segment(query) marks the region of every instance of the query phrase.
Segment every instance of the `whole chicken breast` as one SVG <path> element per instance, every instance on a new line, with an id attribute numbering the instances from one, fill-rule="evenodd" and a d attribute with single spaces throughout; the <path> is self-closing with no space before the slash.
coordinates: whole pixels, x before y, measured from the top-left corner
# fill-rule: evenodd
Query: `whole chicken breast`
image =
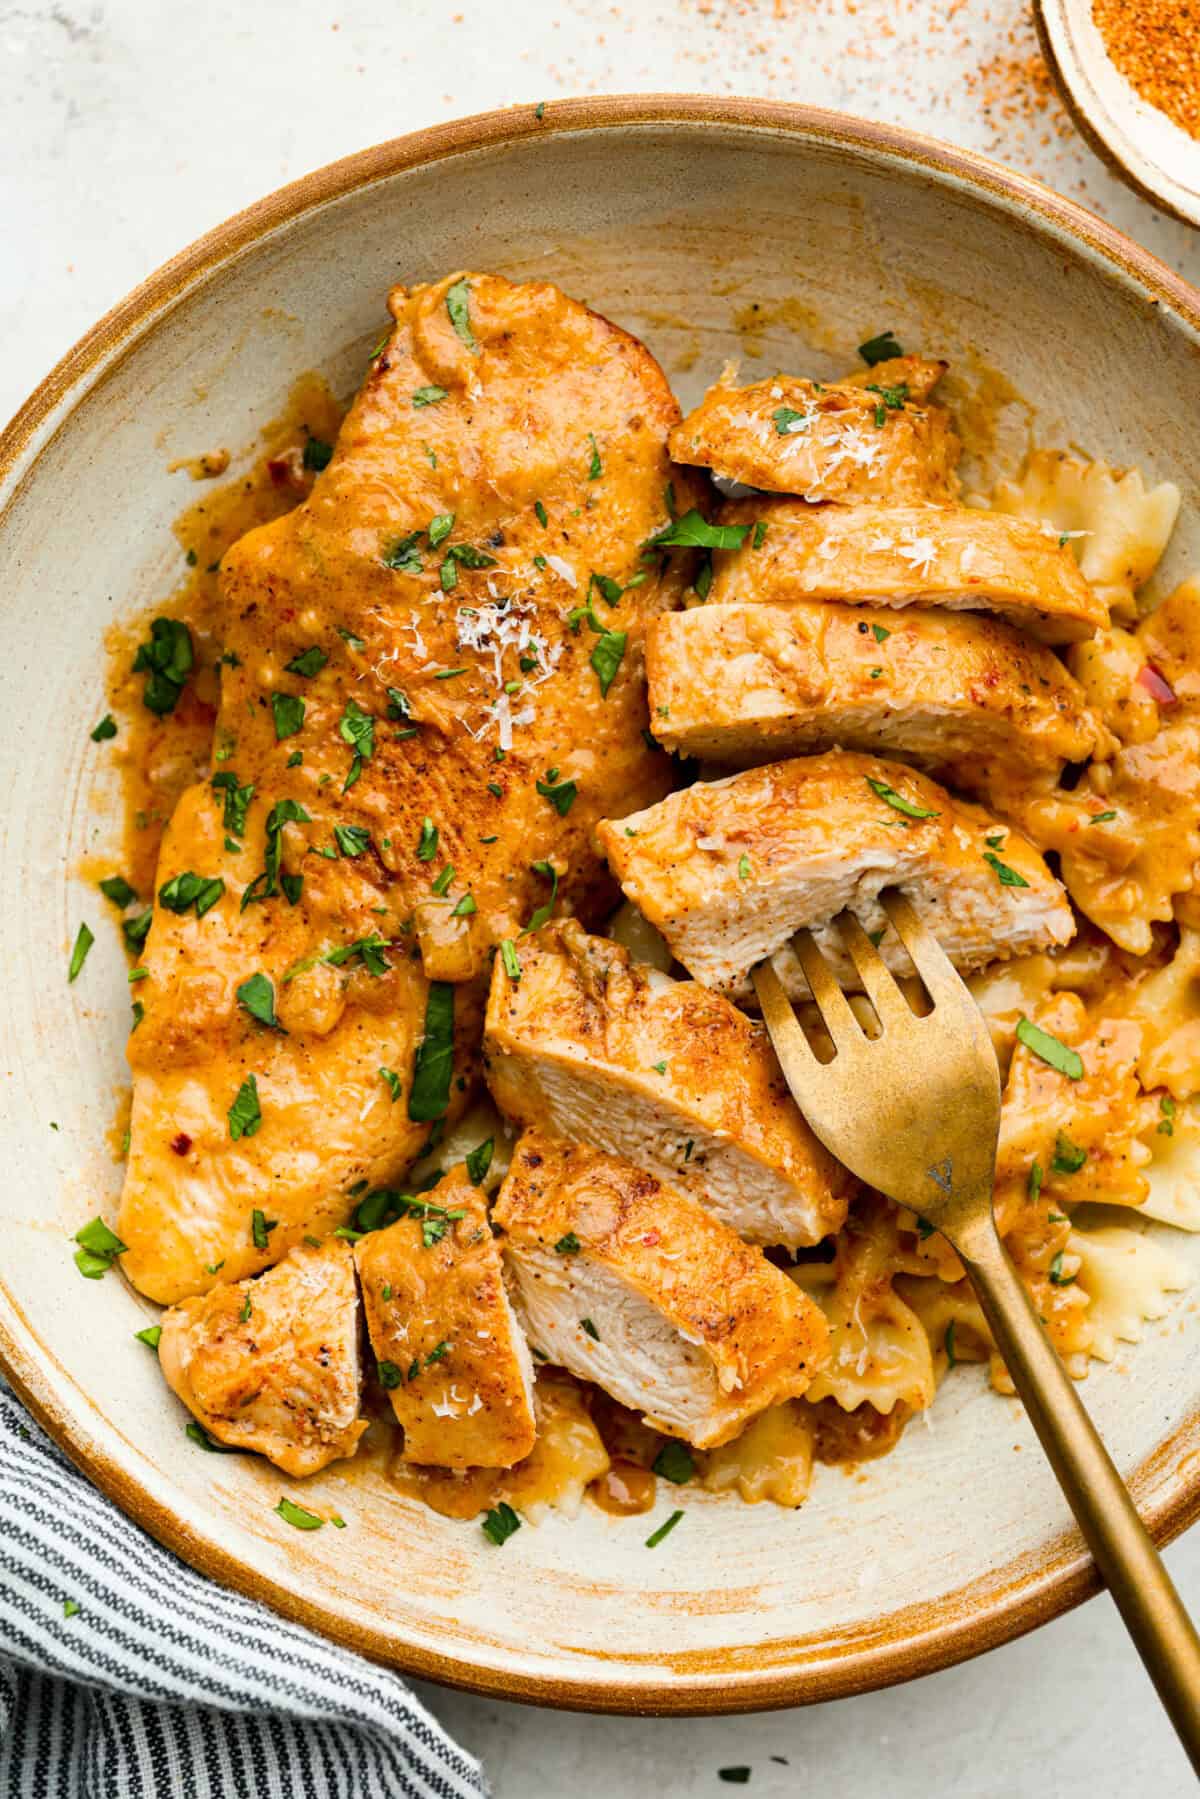
<path id="1" fill-rule="evenodd" d="M 767 602 L 826 599 L 890 607 L 926 606 L 999 612 L 1030 635 L 1052 644 L 1083 640 L 1108 624 L 1108 608 L 1085 580 L 1069 547 L 1037 522 L 971 507 L 902 504 L 900 494 L 888 493 L 886 505 L 815 507 L 797 500 L 760 497 L 729 502 L 721 509 L 720 523 L 742 530 L 740 548 L 715 553 L 711 602 Z"/>
<path id="2" fill-rule="evenodd" d="M 957 497 L 960 485 L 955 469 L 961 447 L 945 410 L 925 397 L 945 365 L 920 361 L 921 374 L 891 384 L 885 379 L 864 386 L 859 378 L 825 384 L 783 374 L 740 387 L 724 379 L 708 391 L 699 405 L 670 433 L 670 450 L 677 463 L 707 467 L 716 475 L 767 491 L 842 503 L 889 500 L 898 503 L 950 503 Z"/>
<path id="3" fill-rule="evenodd" d="M 826 1354 L 827 1334 L 822 1312 L 762 1255 L 693 1200 L 617 1158 L 531 1130 L 520 1138 L 495 1208 L 495 1222 L 504 1230 L 504 1256 L 514 1282 L 516 1305 L 534 1349 L 644 1414 L 647 1424 L 705 1449 L 730 1440 L 748 1419 L 776 1401 L 802 1393 Z"/>
<path id="4" fill-rule="evenodd" d="M 404 1461 L 452 1467 L 508 1468 L 531 1452 L 535 1437 L 532 1360 L 504 1288 L 499 1247 L 490 1230 L 486 1197 L 460 1163 L 428 1194 L 406 1201 L 406 1215 L 360 1239 L 354 1251 L 377 1372 L 405 1435 L 401 1452 Z"/>
<path id="5" fill-rule="evenodd" d="M 494 275 L 459 274 L 389 296 L 394 321 L 310 496 L 290 514 L 244 536 L 223 558 L 224 653 L 212 783 L 185 792 L 163 841 L 157 906 L 144 957 L 143 1020 L 129 1041 L 134 1087 L 130 1150 L 120 1217 L 125 1272 L 143 1292 L 166 1302 L 268 1265 L 306 1234 L 345 1222 L 357 1184 L 384 1185 L 409 1165 L 437 1118 L 451 1118 L 471 1089 L 490 949 L 519 930 L 542 900 L 551 861 L 566 902 L 586 918 L 607 908 L 614 894 L 591 830 L 618 803 L 648 803 L 667 789 L 669 762 L 646 744 L 642 641 L 646 619 L 676 600 L 685 573 L 642 561 L 641 545 L 668 521 L 666 435 L 679 414 L 660 369 L 640 343 L 547 284 L 514 285 Z M 596 627 L 567 622 L 603 579 Z M 277 1221 L 265 1246 L 250 1231 L 256 1207 Z"/>
<path id="6" fill-rule="evenodd" d="M 317 1247 L 300 1245 L 260 1278 L 219 1285 L 206 1295 L 191 1297 L 163 1314 L 157 1355 L 168 1384 L 212 1438 L 231 1447 L 260 1453 L 289 1475 L 301 1477 L 315 1473 L 337 1459 L 352 1456 L 369 1420 L 360 1414 L 359 1309 L 352 1253 L 347 1242 L 332 1238 Z"/>
<path id="7" fill-rule="evenodd" d="M 745 1239 L 762 1244 L 813 1244 L 840 1226 L 855 1182 L 813 1137 L 791 1097 L 762 1027 L 697 982 L 679 982 L 636 963 L 615 942 L 585 934 L 575 920 L 546 927 L 521 944 L 516 978 L 496 960 L 486 1019 L 484 1067 L 493 1096 L 509 1118 L 623 1157 L 698 1202 Z"/>
<path id="8" fill-rule="evenodd" d="M 1002 822 L 904 765 L 844 750 L 786 761 L 682 789 L 652 808 L 599 826 L 599 838 L 624 890 L 696 978 L 720 990 L 747 993 L 750 969 L 782 948 L 800 927 L 812 927 L 843 979 L 853 984 L 855 973 L 834 932 L 821 929 L 845 907 L 853 911 L 868 932 L 881 931 L 880 953 L 898 975 L 911 971 L 875 896 L 893 885 L 907 893 L 958 968 L 969 970 L 991 960 L 1068 942 L 1076 928 L 1065 892 L 1031 844 Z M 791 994 L 807 995 L 806 984 L 790 949 L 776 958 L 776 968 Z"/>
<path id="9" fill-rule="evenodd" d="M 1059 771 L 1065 761 L 1084 761 L 1111 739 L 1080 687 L 1055 653 L 994 618 L 914 607 L 900 611 L 798 599 L 770 604 L 708 604 L 654 620 L 647 633 L 646 658 L 652 731 L 666 749 L 738 767 L 835 746 L 900 755 L 984 797 L 997 771 Z"/>

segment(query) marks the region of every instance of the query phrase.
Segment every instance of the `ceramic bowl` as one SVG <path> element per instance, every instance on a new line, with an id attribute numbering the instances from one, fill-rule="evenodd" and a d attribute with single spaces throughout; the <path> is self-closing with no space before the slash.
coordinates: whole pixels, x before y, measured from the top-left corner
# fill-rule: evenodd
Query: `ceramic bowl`
<path id="1" fill-rule="evenodd" d="M 734 1710 L 828 1698 L 916 1675 L 989 1647 L 1052 1616 L 1094 1589 L 1092 1568 L 1021 1412 L 964 1370 L 889 1458 L 849 1473 L 824 1469 L 799 1513 L 687 1491 L 684 1521 L 656 1551 L 643 1546 L 665 1503 L 647 1518 L 554 1517 L 496 1550 L 475 1525 L 440 1519 L 369 1474 L 331 1470 L 311 1484 L 312 1503 L 340 1510 L 349 1528 L 300 1535 L 272 1511 L 286 1484 L 264 1461 L 204 1454 L 183 1436 L 181 1412 L 134 1333 L 152 1312 L 118 1277 L 81 1282 L 68 1235 L 116 1198 L 121 1173 L 110 1146 L 129 998 L 117 935 L 80 863 L 116 840 L 116 792 L 88 729 L 104 711 L 102 638 L 109 623 L 171 589 L 180 568 L 169 525 L 197 491 L 167 464 L 221 445 L 253 447 L 299 373 L 316 368 L 347 393 L 363 372 L 390 285 L 468 266 L 554 280 L 645 338 L 687 399 L 734 353 L 748 370 L 834 371 L 879 329 L 947 356 L 956 368 L 977 459 L 1009 467 L 1030 433 L 1199 488 L 1200 297 L 1119 234 L 1033 183 L 905 132 L 781 105 L 674 97 L 592 100 L 501 112 L 401 139 L 310 176 L 222 226 L 163 269 L 99 324 L 45 381 L 0 441 L 0 735 L 4 1183 L 0 1183 L 0 1353 L 9 1377 L 45 1425 L 104 1490 L 189 1562 L 349 1645 L 415 1673 L 511 1697 L 610 1710 Z M 1186 1300 L 1137 1350 L 1089 1376 L 1085 1396 L 1159 1539 L 1178 1531 L 1200 1506 L 1200 1365 Z M 1187 504 L 1170 555 L 1178 570 L 1200 564 L 1200 510 Z M 81 917 L 98 937 L 81 979 L 67 987 L 67 952 Z"/>
<path id="2" fill-rule="evenodd" d="M 1179 127 L 1170 117 L 1145 101 L 1112 60 L 1093 16 L 1092 0 L 1035 0 L 1034 14 L 1045 59 L 1073 119 L 1094 150 L 1113 171 L 1150 202 L 1194 225 L 1200 224 L 1200 141 Z"/>

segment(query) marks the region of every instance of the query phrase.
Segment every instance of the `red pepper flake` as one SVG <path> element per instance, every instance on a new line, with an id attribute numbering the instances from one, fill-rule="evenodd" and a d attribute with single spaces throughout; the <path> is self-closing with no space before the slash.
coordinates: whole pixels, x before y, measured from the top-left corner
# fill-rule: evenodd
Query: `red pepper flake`
<path id="1" fill-rule="evenodd" d="M 644 1235 L 642 1239 L 644 1246 L 651 1247 L 657 1246 L 661 1240 L 661 1233 L 657 1230 L 651 1230 Z"/>
<path id="2" fill-rule="evenodd" d="M 191 1149 L 193 1140 L 187 1133 L 181 1131 L 172 1139 L 170 1147 L 178 1156 L 185 1156 Z"/>
<path id="3" fill-rule="evenodd" d="M 1178 703 L 1178 697 L 1173 688 L 1153 665 L 1147 661 L 1140 670 L 1136 678 L 1137 684 L 1141 685 L 1160 706 L 1169 707 Z"/>

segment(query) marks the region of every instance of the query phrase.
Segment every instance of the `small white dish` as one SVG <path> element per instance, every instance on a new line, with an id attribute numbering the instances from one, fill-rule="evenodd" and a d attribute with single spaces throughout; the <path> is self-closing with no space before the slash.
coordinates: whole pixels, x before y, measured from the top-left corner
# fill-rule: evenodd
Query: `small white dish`
<path id="1" fill-rule="evenodd" d="M 1093 17 L 1092 0 L 1035 0 L 1034 13 L 1046 61 L 1076 125 L 1109 167 L 1150 202 L 1194 225 L 1200 223 L 1200 139 L 1194 138 L 1143 98 L 1113 61 Z"/>

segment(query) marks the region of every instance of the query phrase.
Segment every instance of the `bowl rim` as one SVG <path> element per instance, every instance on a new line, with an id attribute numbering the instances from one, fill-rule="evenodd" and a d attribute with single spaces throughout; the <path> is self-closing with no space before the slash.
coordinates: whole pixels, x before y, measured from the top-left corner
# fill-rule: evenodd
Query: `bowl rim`
<path id="1" fill-rule="evenodd" d="M 39 1423 L 92 1481 L 142 1527 L 199 1571 L 347 1647 L 401 1671 L 476 1693 L 568 1709 L 650 1715 L 734 1713 L 819 1702 L 888 1686 L 954 1665 L 1048 1622 L 1099 1590 L 1101 1582 L 1077 1531 L 1067 1530 L 1044 1546 L 934 1601 L 788 1643 L 768 1642 L 715 1659 L 700 1655 L 681 1673 L 615 1678 L 598 1664 L 595 1678 L 517 1672 L 400 1641 L 390 1632 L 358 1624 L 262 1575 L 179 1517 L 73 1417 L 56 1392 L 31 1322 L 0 1288 L 0 1369 Z M 276 190 L 205 233 L 159 268 L 98 320 L 56 364 L 0 433 L 0 486 L 18 470 L 0 520 L 74 407 L 54 422 L 56 409 L 97 370 L 104 380 L 175 299 L 279 226 L 393 175 L 458 155 L 562 133 L 645 126 L 720 127 L 763 132 L 870 154 L 916 167 L 941 185 L 958 185 L 1084 251 L 1110 279 L 1134 283 L 1200 335 L 1200 292 L 1118 229 L 1038 181 L 985 157 L 895 125 L 786 102 L 683 94 L 647 94 L 575 98 L 514 106 L 427 127 L 336 160 Z M 1130 1483 L 1155 1542 L 1167 1543 L 1200 1516 L 1200 1414 L 1197 1408 L 1130 1474 Z M 1181 1462 L 1192 1438 L 1187 1471 L 1160 1485 L 1163 1468 Z M 20 462 L 48 423 L 52 426 L 24 469 Z"/>

